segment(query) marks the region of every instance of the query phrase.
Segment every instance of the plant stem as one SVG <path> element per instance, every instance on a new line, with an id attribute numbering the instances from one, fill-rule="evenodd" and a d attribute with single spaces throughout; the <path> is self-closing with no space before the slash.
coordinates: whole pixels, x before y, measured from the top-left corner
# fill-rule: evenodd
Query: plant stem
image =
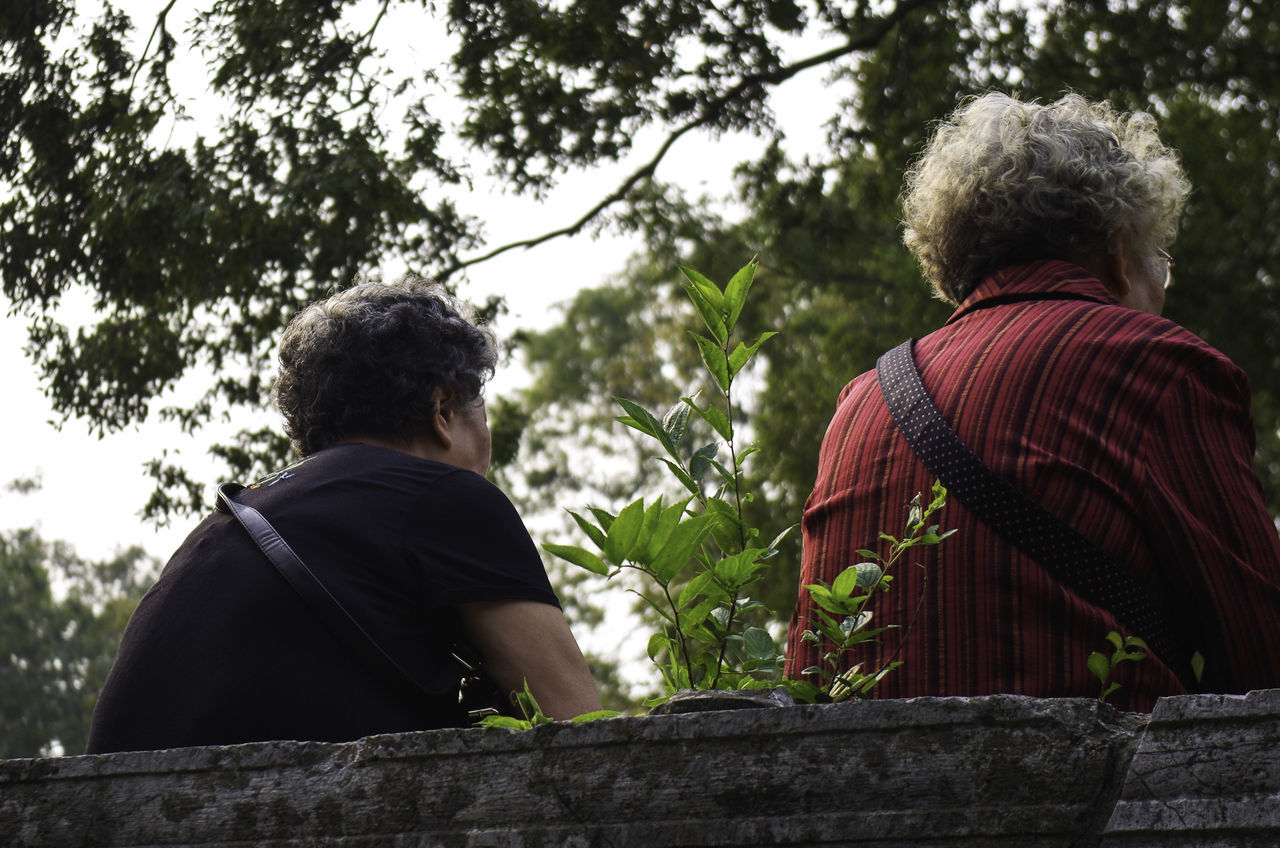
<path id="1" fill-rule="evenodd" d="M 735 505 L 738 521 L 738 530 L 740 550 L 745 549 L 747 544 L 740 491 L 740 471 L 736 454 L 735 442 L 736 432 L 733 423 L 733 410 L 731 393 L 734 377 L 730 377 L 724 393 L 726 404 L 726 417 L 730 425 L 730 437 L 727 441 L 730 454 L 730 467 L 733 478 Z M 727 358 L 729 354 L 729 343 L 726 339 L 724 350 Z"/>
<path id="2" fill-rule="evenodd" d="M 728 644 L 727 636 L 730 632 L 736 615 L 737 602 L 738 598 L 736 593 L 731 596 L 728 617 L 727 615 L 725 627 L 726 638 L 721 639 L 720 650 L 717 658 L 716 671 L 710 688 L 715 689 L 721 677 Z"/>
<path id="3" fill-rule="evenodd" d="M 883 669 L 896 660 L 901 653 L 922 609 L 927 593 L 928 582 L 927 571 L 925 571 L 921 593 L 911 619 L 902 632 L 902 637 L 894 651 L 876 673 L 880 673 Z"/>
<path id="4" fill-rule="evenodd" d="M 670 592 L 668 583 L 664 583 L 658 580 L 671 609 L 681 656 L 686 669 L 686 673 L 691 686 L 693 685 L 692 668 L 685 633 L 680 624 L 678 605 L 672 597 Z M 657 581 L 657 576 L 645 571 L 649 575 Z"/>

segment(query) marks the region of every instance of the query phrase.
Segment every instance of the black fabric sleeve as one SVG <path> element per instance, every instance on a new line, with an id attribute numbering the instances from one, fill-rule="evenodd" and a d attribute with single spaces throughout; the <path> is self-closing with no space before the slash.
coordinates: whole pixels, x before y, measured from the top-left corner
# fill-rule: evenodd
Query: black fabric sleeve
<path id="1" fill-rule="evenodd" d="M 560 606 L 533 542 L 513 504 L 496 486 L 473 472 L 459 470 L 439 478 L 419 500 L 405 533 L 411 556 L 419 564 L 427 596 L 436 599 L 440 606 L 454 607 L 463 603 L 508 600 L 532 600 Z"/>

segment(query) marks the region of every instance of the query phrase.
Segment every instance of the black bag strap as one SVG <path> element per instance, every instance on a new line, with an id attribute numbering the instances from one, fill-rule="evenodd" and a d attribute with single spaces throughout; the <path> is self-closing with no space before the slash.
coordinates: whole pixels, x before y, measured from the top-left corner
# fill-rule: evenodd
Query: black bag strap
<path id="1" fill-rule="evenodd" d="M 1084 536 L 993 471 L 963 443 L 933 403 L 921 381 L 912 353 L 913 339 L 909 339 L 877 359 L 877 376 L 879 387 L 897 427 L 921 461 L 964 506 L 1005 541 L 1039 564 L 1091 602 L 1111 612 L 1132 634 L 1140 637 L 1188 686 L 1193 679 L 1189 654 L 1174 636 L 1166 617 L 1128 569 L 1123 567 Z"/>
<path id="2" fill-rule="evenodd" d="M 219 508 L 233 515 L 264 554 L 309 607 L 347 648 L 368 667 L 378 671 L 390 679 L 411 684 L 414 689 L 435 699 L 446 693 L 433 691 L 408 672 L 374 639 L 330 592 L 259 511 L 236 501 L 234 496 L 245 488 L 237 483 L 225 483 L 218 486 L 217 495 Z M 469 645 L 455 644 L 451 650 L 453 658 L 463 668 L 464 686 L 480 674 L 480 657 Z"/>

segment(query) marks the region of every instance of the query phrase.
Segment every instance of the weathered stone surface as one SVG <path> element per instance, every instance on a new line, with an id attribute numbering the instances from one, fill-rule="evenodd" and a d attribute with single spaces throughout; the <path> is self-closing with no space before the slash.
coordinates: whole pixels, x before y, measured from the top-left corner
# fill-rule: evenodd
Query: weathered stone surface
<path id="1" fill-rule="evenodd" d="M 864 846 L 1058 846 L 1118 848 L 1280 845 L 1280 689 L 1239 696 L 1198 695 L 1160 700 L 1152 717 L 1123 714 L 1089 700 L 1038 700 L 1013 696 L 920 699 L 819 706 L 704 711 L 542 727 L 522 735 L 493 730 L 439 731 L 373 737 L 341 745 L 284 742 L 86 757 L 0 761 L 0 846 L 316 845 L 343 846 L 621 846 L 835 845 Z M 692 710 L 708 706 L 706 699 L 687 699 Z"/>
<path id="2" fill-rule="evenodd" d="M 521 735 L 493 730 L 439 731 L 372 737 L 348 744 L 276 743 L 0 763 L 0 845 L 231 845 L 598 846 L 853 845 L 864 846 L 1071 846 L 1097 843 L 1145 717 L 1121 714 L 1090 700 L 1038 700 L 1009 695 L 985 698 L 940 698 L 622 718 L 582 725 L 552 724 Z"/>
<path id="3" fill-rule="evenodd" d="M 1142 848 L 1146 846 L 1280 846 L 1280 690 L 1264 690 L 1243 696 L 1199 695 L 1162 699 L 1156 706 L 1107 827 L 1104 845 L 1110 848 Z"/>

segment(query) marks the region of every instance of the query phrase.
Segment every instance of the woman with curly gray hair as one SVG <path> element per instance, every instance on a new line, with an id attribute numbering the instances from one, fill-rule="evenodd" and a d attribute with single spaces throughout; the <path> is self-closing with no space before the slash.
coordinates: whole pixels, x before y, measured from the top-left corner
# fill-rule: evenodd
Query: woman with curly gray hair
<path id="1" fill-rule="evenodd" d="M 918 556 L 923 567 L 898 570 L 893 591 L 877 602 L 877 621 L 917 626 L 905 641 L 887 639 L 848 660 L 875 669 L 896 658 L 904 662 L 875 690 L 881 696 L 1012 694 L 1095 697 L 1100 689 L 1088 657 L 1107 648 L 1110 631 L 1142 638 L 1149 644 L 1144 661 L 1117 666 L 1113 701 L 1128 709 L 1149 710 L 1158 696 L 1196 689 L 1237 693 L 1280 684 L 1280 545 L 1252 465 L 1254 438 L 1248 383 L 1239 368 L 1202 340 L 1161 316 L 1173 262 L 1168 252 L 1189 187 L 1175 152 L 1159 140 L 1155 119 L 1070 95 L 1044 106 L 993 93 L 968 99 L 938 128 L 905 179 L 905 240 L 937 294 L 957 309 L 942 329 L 882 356 L 879 366 L 846 386 L 821 449 L 818 476 L 804 515 L 803 584 L 832 580 L 880 530 L 900 524 L 902 506 L 939 476 L 952 492 L 942 521 L 960 532 Z M 803 592 L 790 633 L 791 671 L 816 665 L 824 647 L 803 636 L 816 612 Z"/>
<path id="2" fill-rule="evenodd" d="M 1037 259 L 1062 259 L 1103 272 L 1119 299 L 1134 298 L 1136 307 L 1159 314 L 1169 267 L 1163 252 L 1173 240 L 1181 210 L 1190 188 L 1174 152 L 1160 141 L 1154 119 L 1144 112 L 1118 116 L 1107 103 L 1090 103 L 1078 95 L 1069 95 L 1047 107 L 992 94 L 971 100 L 937 130 L 925 152 L 908 173 L 904 199 L 905 239 L 939 296 L 955 305 L 964 300 L 983 278 L 1005 266 Z"/>
<path id="3" fill-rule="evenodd" d="M 527 532 L 509 500 L 484 477 L 490 460 L 490 439 L 482 390 L 496 363 L 493 338 L 432 283 L 410 276 L 392 285 L 362 283 L 306 308 L 284 331 L 275 397 L 300 460 L 229 497 L 228 510 L 242 516 L 249 507 L 271 524 L 284 542 L 255 546 L 253 521 L 218 512 L 205 520 L 179 549 L 132 618 L 94 714 L 90 753 L 277 739 L 343 741 L 370 734 L 466 724 L 459 688 L 465 665 L 478 661 L 503 694 L 529 687 L 548 716 L 565 719 L 600 708 L 596 688 Z M 283 546 L 296 554 L 302 570 L 289 559 L 273 568 Z"/>

